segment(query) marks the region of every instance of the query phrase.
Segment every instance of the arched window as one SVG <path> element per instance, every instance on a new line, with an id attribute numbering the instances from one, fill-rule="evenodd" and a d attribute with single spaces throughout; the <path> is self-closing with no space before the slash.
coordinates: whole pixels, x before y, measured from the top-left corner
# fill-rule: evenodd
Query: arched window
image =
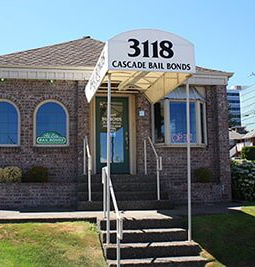
<path id="1" fill-rule="evenodd" d="M 1 100 L 0 98 L 0 146 L 19 146 L 20 142 L 20 116 L 19 111 L 15 104 L 7 100 Z"/>
<path id="2" fill-rule="evenodd" d="M 67 146 L 69 143 L 68 136 L 69 138 L 68 131 L 68 113 L 65 107 L 59 102 L 50 100 L 51 101 L 46 101 L 40 104 L 37 108 L 35 112 L 35 138 L 34 142 L 36 146 Z"/>

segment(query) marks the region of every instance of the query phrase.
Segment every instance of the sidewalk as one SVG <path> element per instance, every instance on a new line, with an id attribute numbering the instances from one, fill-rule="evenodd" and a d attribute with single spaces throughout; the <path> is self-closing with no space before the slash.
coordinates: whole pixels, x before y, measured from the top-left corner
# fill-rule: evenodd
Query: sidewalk
<path id="1" fill-rule="evenodd" d="M 28 212 L 5 210 L 0 210 L 0 223 L 25 222 L 46 222 L 67 221 L 71 221 L 84 220 L 89 221 L 95 223 L 97 218 L 102 219 L 103 217 L 103 212 L 99 211 L 77 211 L 43 212 Z M 158 211 L 154 210 L 130 211 L 123 211 L 122 216 L 126 218 L 132 218 L 136 219 L 147 218 L 166 218 L 180 216 L 187 216 L 187 206 L 177 206 L 172 210 L 164 210 Z M 203 215 L 218 214 L 227 213 L 241 209 L 240 203 L 229 203 L 231 204 L 197 205 L 193 205 L 192 210 L 192 215 Z M 114 218 L 115 217 L 113 212 L 111 212 L 111 217 Z"/>

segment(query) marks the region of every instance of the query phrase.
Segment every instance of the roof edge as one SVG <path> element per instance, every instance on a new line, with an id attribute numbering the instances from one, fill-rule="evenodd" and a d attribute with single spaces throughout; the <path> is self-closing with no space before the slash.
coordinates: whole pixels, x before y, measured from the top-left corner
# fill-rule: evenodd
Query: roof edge
<path id="1" fill-rule="evenodd" d="M 45 66 L 37 65 L 1 65 L 0 63 L 0 68 L 3 69 L 40 69 L 45 70 L 49 69 L 64 70 L 84 70 L 91 71 L 95 68 L 92 66 L 69 66 L 71 65 L 64 66 L 58 65 L 60 66 L 52 65 Z M 210 69 L 205 69 L 203 70 L 196 70 L 196 72 L 192 75 L 197 75 L 195 74 L 201 75 L 220 76 L 226 76 L 230 78 L 231 77 L 234 75 L 234 72 L 227 72 Z M 197 67 L 203 69 L 202 67 L 195 66 Z"/>

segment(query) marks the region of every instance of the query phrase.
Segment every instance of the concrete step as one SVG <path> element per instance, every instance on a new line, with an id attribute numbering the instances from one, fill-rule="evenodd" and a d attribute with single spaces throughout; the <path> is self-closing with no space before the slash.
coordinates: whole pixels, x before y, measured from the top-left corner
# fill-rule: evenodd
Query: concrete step
<path id="1" fill-rule="evenodd" d="M 132 243 L 139 242 L 137 243 L 149 242 L 147 243 L 156 242 L 179 241 L 183 241 L 187 240 L 187 231 L 183 229 L 179 228 L 165 228 L 161 229 L 150 229 L 128 230 L 124 230 L 123 233 L 123 239 L 120 241 L 123 243 Z M 116 243 L 116 231 L 110 231 L 110 242 L 112 243 Z M 101 231 L 101 239 L 104 244 L 106 241 L 106 231 Z"/>
<path id="2" fill-rule="evenodd" d="M 124 218 L 123 223 L 123 229 L 125 230 L 129 230 L 150 229 L 163 229 L 176 228 L 181 226 L 182 220 L 180 217 L 169 217 L 167 218 L 143 218 L 139 219 L 129 218 Z M 98 220 L 98 225 L 102 232 L 106 230 L 106 220 Z M 110 220 L 110 226 L 111 230 L 116 230 L 116 220 Z"/>
<path id="3" fill-rule="evenodd" d="M 118 204 L 119 210 L 167 210 L 172 209 L 173 205 L 171 201 L 169 200 L 159 200 L 161 201 L 153 200 L 129 200 L 125 201 L 118 201 Z M 78 210 L 89 211 L 96 211 L 103 210 L 103 202 L 99 201 L 90 201 L 92 202 L 86 201 L 79 201 L 77 207 Z M 112 206 L 110 210 L 113 210 Z"/>
<path id="4" fill-rule="evenodd" d="M 117 192 L 127 192 L 138 191 L 142 192 L 155 191 L 156 193 L 157 187 L 156 182 L 152 183 L 131 183 L 113 182 L 114 191 Z M 92 183 L 91 187 L 92 192 L 102 192 L 103 188 L 102 183 Z M 88 190 L 88 184 L 86 183 L 78 183 L 77 188 L 78 188 L 78 192 L 87 192 Z"/>
<path id="5" fill-rule="evenodd" d="M 120 175 L 111 175 L 111 179 L 114 184 L 114 182 L 129 183 L 137 183 L 144 182 L 142 183 L 150 182 L 148 183 L 156 181 L 156 175 L 134 175 L 122 174 Z M 92 183 L 100 183 L 102 180 L 102 176 L 100 175 L 92 175 L 91 178 Z M 85 175 L 78 177 L 78 182 L 85 183 L 87 183 L 88 179 L 89 178 Z"/>
<path id="6" fill-rule="evenodd" d="M 103 184 L 101 183 L 93 183 L 92 182 L 91 187 L 92 192 L 102 192 L 103 188 Z M 88 184 L 86 183 L 79 183 L 78 182 L 77 187 L 78 192 L 88 192 Z"/>
<path id="7" fill-rule="evenodd" d="M 121 243 L 120 247 L 121 255 L 121 259 L 131 259 L 152 258 L 181 256 L 197 256 L 202 251 L 198 244 L 192 241 L 191 242 L 185 241 L 174 241 L 172 242 L 163 242 L 141 243 Z M 116 244 L 105 244 L 104 249 L 106 258 L 110 260 L 116 260 Z"/>
<path id="8" fill-rule="evenodd" d="M 155 191 L 149 191 L 147 192 L 116 192 L 116 197 L 117 201 L 128 200 L 156 200 L 157 198 L 157 192 Z M 102 201 L 103 199 L 103 193 L 101 192 L 92 192 L 92 201 Z M 88 193 L 86 192 L 78 192 L 78 201 L 87 201 L 88 199 Z M 166 192 L 161 192 L 161 199 L 167 199 L 168 195 Z"/>
<path id="9" fill-rule="evenodd" d="M 172 257 L 152 258 L 132 259 L 121 260 L 121 266 L 130 267 L 138 266 L 139 267 L 159 267 L 163 266 L 172 267 L 205 267 L 206 263 L 208 263 L 208 260 L 200 256 L 181 256 L 179 257 Z M 116 267 L 117 265 L 115 260 L 108 260 L 108 263 L 109 267 Z"/>

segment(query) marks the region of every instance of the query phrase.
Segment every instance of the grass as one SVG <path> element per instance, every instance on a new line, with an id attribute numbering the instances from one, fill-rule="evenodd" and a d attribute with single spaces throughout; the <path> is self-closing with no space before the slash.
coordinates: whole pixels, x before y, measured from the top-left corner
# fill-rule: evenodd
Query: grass
<path id="1" fill-rule="evenodd" d="M 207 267 L 220 267 L 224 266 L 231 267 L 248 267 L 255 266 L 255 206 L 244 206 L 241 211 L 237 211 L 226 214 L 199 216 L 193 218 L 193 239 L 199 243 L 204 248 L 203 255 L 212 261 L 205 266 Z"/>
<path id="2" fill-rule="evenodd" d="M 255 205 L 253 206 L 248 205 L 244 207 L 242 207 L 242 211 L 250 215 L 255 217 Z"/>
<path id="3" fill-rule="evenodd" d="M 63 223 L 34 223 L 12 224 L 4 224 L 0 225 L 0 266 L 11 267 L 59 267 L 72 267 L 76 266 L 101 267 L 106 266 L 102 253 L 97 231 L 95 225 L 85 222 L 67 222 Z"/>

